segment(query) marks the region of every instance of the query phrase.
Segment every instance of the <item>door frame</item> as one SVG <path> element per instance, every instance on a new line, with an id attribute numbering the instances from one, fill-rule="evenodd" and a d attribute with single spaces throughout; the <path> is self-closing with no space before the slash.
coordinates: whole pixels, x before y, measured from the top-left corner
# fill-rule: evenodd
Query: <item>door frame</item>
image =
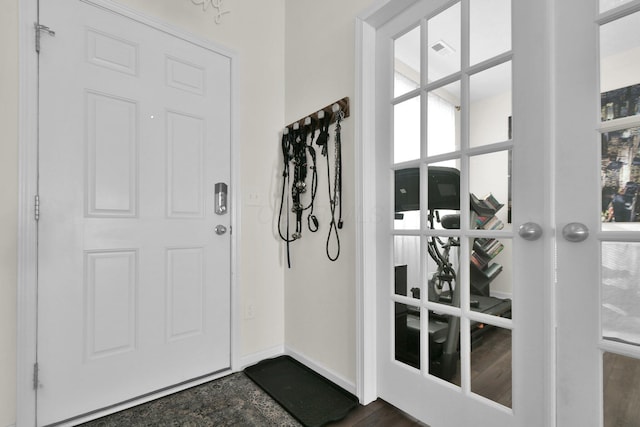
<path id="1" fill-rule="evenodd" d="M 16 393 L 16 426 L 36 425 L 37 400 L 34 385 L 34 366 L 37 361 L 37 310 L 38 296 L 37 292 L 38 258 L 37 223 L 34 218 L 35 212 L 35 198 L 38 188 L 38 56 L 34 49 L 35 43 L 34 23 L 38 21 L 38 0 L 19 1 L 18 59 L 19 63 L 18 184 L 17 282 Z M 231 156 L 230 199 L 231 203 L 230 220 L 232 225 L 231 242 L 230 284 L 231 290 L 230 309 L 231 371 L 237 371 L 240 367 L 239 351 L 240 339 L 240 306 L 239 295 L 240 283 L 238 255 L 240 251 L 241 234 L 240 177 L 239 173 L 240 157 L 238 130 L 239 126 L 239 75 L 237 53 L 223 46 L 190 33 L 142 12 L 134 10 L 109 0 L 77 0 L 118 13 L 143 24 L 229 58 L 231 66 Z M 120 410 L 173 393 L 200 383 L 204 383 L 228 373 L 208 376 L 192 382 L 153 393 L 137 400 L 110 408 L 109 412 Z"/>
<path id="2" fill-rule="evenodd" d="M 375 0 L 371 6 L 359 14 L 356 19 L 356 47 L 355 88 L 356 110 L 355 144 L 356 208 L 357 222 L 356 237 L 356 323 L 357 344 L 356 378 L 357 394 L 361 403 L 366 405 L 378 397 L 377 325 L 377 291 L 378 281 L 376 276 L 377 256 L 376 246 L 377 234 L 376 170 L 376 80 L 375 69 L 377 51 L 376 38 L 378 28 L 420 0 Z M 544 246 L 545 252 L 550 255 L 545 258 L 545 281 L 544 300 L 546 307 L 543 313 L 550 318 L 545 322 L 545 339 L 547 346 L 543 351 L 547 370 L 544 374 L 544 389 L 547 394 L 543 416 L 547 426 L 556 426 L 556 388 L 555 339 L 556 309 L 554 263 L 553 257 L 555 244 L 553 236 L 554 212 L 553 198 L 543 210 Z M 555 143 L 552 127 L 549 121 L 543 131 L 546 140 L 543 145 L 544 156 L 551 165 L 551 172 L 541 185 L 548 194 L 553 194 L 555 178 L 555 165 L 554 161 Z M 547 58 L 546 79 L 550 90 L 546 102 L 549 106 L 547 121 L 553 120 L 551 100 L 554 92 L 551 58 Z M 552 10 L 553 0 L 544 0 L 550 15 L 545 17 L 549 26 L 553 20 Z M 548 47 L 554 42 L 555 33 L 548 32 L 544 42 Z"/>

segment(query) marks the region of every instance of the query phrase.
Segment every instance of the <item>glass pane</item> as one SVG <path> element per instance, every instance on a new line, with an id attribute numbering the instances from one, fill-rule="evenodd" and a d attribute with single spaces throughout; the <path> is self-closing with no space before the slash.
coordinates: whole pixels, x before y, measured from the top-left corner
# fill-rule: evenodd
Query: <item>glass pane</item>
<path id="1" fill-rule="evenodd" d="M 471 206 L 471 227 L 492 230 L 511 229 L 510 218 L 511 203 L 510 190 L 511 173 L 510 168 L 510 151 L 506 150 L 483 155 L 474 156 L 470 158 L 470 169 L 469 174 L 470 178 Z"/>
<path id="2" fill-rule="evenodd" d="M 473 65 L 505 52 L 511 50 L 511 0 L 474 0 L 470 2 L 470 64 Z"/>
<path id="3" fill-rule="evenodd" d="M 512 332 L 507 329 L 495 327 L 484 324 L 476 324 L 472 326 L 471 337 L 472 342 L 471 365 L 471 391 L 486 398 L 490 399 L 504 406 L 511 408 L 512 398 Z"/>
<path id="4" fill-rule="evenodd" d="M 460 58 L 461 52 L 461 11 L 460 3 L 458 3 L 430 19 L 427 24 L 428 34 L 427 48 L 428 74 L 428 82 L 432 82 L 452 74 L 459 71 L 461 62 Z"/>
<path id="5" fill-rule="evenodd" d="M 433 156 L 445 153 L 449 153 L 460 149 L 460 83 L 459 81 L 434 90 L 428 93 L 427 98 L 427 152 L 428 156 Z"/>
<path id="6" fill-rule="evenodd" d="M 400 169 L 394 172 L 395 179 L 394 204 L 395 217 L 394 224 L 394 229 L 420 229 L 420 168 L 416 167 Z"/>
<path id="7" fill-rule="evenodd" d="M 640 426 L 640 405 L 637 404 L 640 390 L 640 360 L 620 355 L 605 352 L 603 355 L 603 381 L 604 423 L 604 427 L 633 426 Z"/>
<path id="8" fill-rule="evenodd" d="M 602 293 L 602 336 L 606 339 L 640 345 L 640 243 L 618 242 L 602 242 L 602 264 L 601 269 Z"/>
<path id="9" fill-rule="evenodd" d="M 427 264 L 428 292 L 428 301 L 460 307 L 460 289 L 458 285 L 457 278 L 459 275 L 459 259 L 460 241 L 458 237 L 441 237 L 433 236 L 427 238 L 427 249 L 428 253 Z"/>
<path id="10" fill-rule="evenodd" d="M 428 219 L 429 223 L 428 228 L 433 229 L 459 229 L 460 199 L 460 183 L 459 160 L 454 159 L 450 161 L 431 164 L 428 167 L 428 175 L 427 179 L 428 185 L 427 191 L 428 205 Z"/>
<path id="11" fill-rule="evenodd" d="M 394 303 L 395 317 L 395 360 L 399 361 L 419 369 L 420 367 L 420 308 L 396 302 Z"/>
<path id="12" fill-rule="evenodd" d="M 460 183 L 459 160 L 451 160 L 451 161 L 428 165 L 428 228 L 442 230 L 455 230 L 460 228 Z M 459 306 L 460 296 L 455 292 L 457 288 L 457 278 L 459 274 L 460 241 L 458 237 L 430 236 L 427 240 L 427 265 L 428 297 L 430 301 Z"/>
<path id="13" fill-rule="evenodd" d="M 420 236 L 394 236 L 394 254 L 395 276 L 395 294 L 398 295 L 420 298 L 420 289 L 421 283 L 420 268 L 421 264 L 420 259 Z"/>
<path id="14" fill-rule="evenodd" d="M 431 311 L 429 315 L 429 373 L 452 383 L 456 385 L 460 386 L 459 349 L 460 325 L 460 318 Z"/>
<path id="15" fill-rule="evenodd" d="M 640 222 L 640 204 L 638 200 L 640 185 L 640 128 L 631 128 L 612 132 L 602 134 L 601 151 L 601 160 L 602 214 L 603 230 L 613 230 L 621 228 L 640 230 L 639 224 L 630 224 Z"/>
<path id="16" fill-rule="evenodd" d="M 511 318 L 512 304 L 511 300 L 513 287 L 511 270 L 512 262 L 512 243 L 510 239 L 498 239 L 486 237 L 488 238 L 473 238 L 469 240 L 472 250 L 470 258 L 470 305 L 471 310 L 495 316 Z"/>
<path id="17" fill-rule="evenodd" d="M 600 0 L 600 11 L 601 13 L 617 7 L 626 3 L 628 3 L 632 1 L 633 0 Z"/>
<path id="18" fill-rule="evenodd" d="M 420 72 L 421 68 L 420 64 L 421 60 L 420 51 L 420 26 L 394 40 L 394 96 L 396 97 L 415 89 L 420 86 Z"/>
<path id="19" fill-rule="evenodd" d="M 640 31 L 640 12 L 638 12 L 600 27 L 600 76 L 602 121 L 605 121 L 629 116 L 640 115 Z"/>
<path id="20" fill-rule="evenodd" d="M 405 161 L 420 159 L 420 129 L 421 125 L 420 114 L 421 109 L 420 104 L 420 97 L 415 97 L 394 106 L 394 162 L 399 163 Z"/>
<path id="21" fill-rule="evenodd" d="M 512 87 L 511 62 L 507 62 L 471 76 L 470 81 L 470 146 L 474 147 L 510 140 L 512 109 Z"/>

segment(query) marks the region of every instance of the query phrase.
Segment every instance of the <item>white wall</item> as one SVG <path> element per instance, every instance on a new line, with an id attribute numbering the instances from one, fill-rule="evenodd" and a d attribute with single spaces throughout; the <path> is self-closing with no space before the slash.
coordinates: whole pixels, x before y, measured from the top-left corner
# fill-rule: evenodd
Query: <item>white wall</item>
<path id="1" fill-rule="evenodd" d="M 0 427 L 11 425 L 15 421 L 16 357 L 16 317 L 17 233 L 17 195 L 18 85 L 18 51 L 17 0 L 2 1 L 2 10 L 0 14 Z"/>
<path id="2" fill-rule="evenodd" d="M 282 347 L 284 340 L 284 280 L 280 244 L 274 233 L 273 221 L 277 195 L 278 133 L 284 122 L 284 0 L 257 1 L 235 0 L 223 3 L 230 13 L 223 16 L 218 26 L 215 21 L 212 7 L 205 12 L 189 0 L 121 0 L 125 5 L 235 51 L 238 55 L 239 75 L 238 143 L 240 147 L 240 179 L 244 190 L 257 196 L 250 204 L 243 203 L 241 215 L 242 228 L 239 277 L 240 281 L 239 296 L 244 305 L 248 300 L 253 306 L 254 318 L 241 320 L 240 358 Z M 0 16 L 0 139 L 0 281 L 0 427 L 9 426 L 15 422 L 16 382 L 16 282 L 17 227 L 18 69 L 18 0 L 3 1 Z"/>
<path id="3" fill-rule="evenodd" d="M 291 245 L 292 268 L 285 272 L 285 334 L 287 348 L 318 364 L 348 383 L 355 384 L 356 373 L 355 274 L 355 223 L 354 127 L 353 117 L 344 120 L 342 137 L 343 173 L 343 208 L 344 228 L 340 230 L 341 252 L 337 262 L 329 261 L 324 251 L 330 222 L 325 158 L 320 157 L 317 208 L 320 230 L 313 234 L 305 227 L 302 239 Z M 373 2 L 372 0 L 354 0 L 346 2 L 341 0 L 286 0 L 286 94 L 285 125 L 304 117 L 348 95 L 353 103 L 355 91 L 355 16 Z"/>

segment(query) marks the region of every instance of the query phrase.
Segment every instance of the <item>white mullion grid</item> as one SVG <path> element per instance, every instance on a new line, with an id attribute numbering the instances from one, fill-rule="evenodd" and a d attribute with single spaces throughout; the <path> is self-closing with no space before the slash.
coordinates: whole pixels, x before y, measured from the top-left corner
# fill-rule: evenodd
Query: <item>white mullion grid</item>
<path id="1" fill-rule="evenodd" d="M 421 166 L 422 162 L 420 159 L 415 159 L 397 163 L 390 165 L 390 169 L 393 171 L 400 170 L 408 168 L 416 168 Z"/>
<path id="2" fill-rule="evenodd" d="M 469 319 L 470 311 L 470 276 L 469 272 L 470 264 L 470 251 L 469 238 L 465 235 L 460 242 L 460 253 L 458 278 L 456 286 L 460 286 L 460 307 L 461 311 L 460 322 L 460 352 L 461 386 L 464 393 L 468 395 L 471 391 L 471 340 L 470 336 L 471 327 Z M 468 220 L 461 220 L 461 227 L 469 228 Z M 467 192 L 462 192 L 462 194 L 470 194 Z"/>
<path id="3" fill-rule="evenodd" d="M 613 242 L 634 243 L 640 243 L 640 223 L 620 223 L 623 225 L 627 225 L 629 228 L 629 230 L 621 231 L 601 231 L 597 233 L 597 239 L 601 241 L 601 243 Z M 634 225 L 636 229 L 631 229 Z M 609 224 L 616 224 L 614 223 L 606 223 Z"/>
<path id="4" fill-rule="evenodd" d="M 467 317 L 471 320 L 476 322 L 485 324 L 510 330 L 514 330 L 514 323 L 512 319 L 504 317 L 495 316 L 471 310 L 465 308 L 463 311 L 465 317 Z"/>
<path id="5" fill-rule="evenodd" d="M 469 75 L 473 75 L 490 69 L 494 67 L 510 61 L 513 59 L 513 55 L 512 51 L 507 51 L 503 53 L 496 56 L 483 61 L 463 69 Z"/>
<path id="6" fill-rule="evenodd" d="M 421 305 L 420 310 L 420 366 L 421 374 L 425 377 L 429 375 L 430 359 L 429 354 L 429 312 L 424 307 L 424 302 L 428 301 L 428 259 L 427 242 L 429 237 L 423 232 L 420 239 L 420 275 L 421 279 L 420 296 Z M 427 143 L 428 127 L 428 94 L 424 89 L 428 84 L 428 21 L 425 17 L 421 22 L 421 44 L 420 48 L 421 58 L 421 112 L 420 116 L 421 122 L 421 159 L 426 159 L 428 154 Z M 420 227 L 424 232 L 429 228 L 428 189 L 428 164 L 423 161 L 420 168 Z"/>
<path id="7" fill-rule="evenodd" d="M 427 142 L 428 134 L 427 128 L 428 124 L 428 94 L 425 90 L 421 91 L 420 105 L 421 107 L 420 122 L 421 136 L 420 134 L 421 148 L 421 159 L 426 159 L 428 154 L 427 144 L 430 142 L 428 140 Z"/>
<path id="8" fill-rule="evenodd" d="M 421 90 L 421 88 L 417 88 L 396 97 L 391 100 L 391 106 L 393 107 L 406 101 L 414 98 L 418 96 L 420 96 Z M 394 70 L 394 74 L 395 76 L 395 72 Z"/>
<path id="9" fill-rule="evenodd" d="M 421 59 L 421 79 L 420 88 L 423 89 L 428 85 L 428 53 L 427 55 L 428 47 L 428 18 L 423 18 L 420 23 L 421 29 L 421 35 L 420 39 L 421 43 L 420 49 Z"/>
<path id="10" fill-rule="evenodd" d="M 407 305 L 412 307 L 419 308 L 420 306 L 420 300 L 412 298 L 413 297 L 399 295 L 394 292 L 396 291 L 392 291 L 391 295 L 391 301 L 394 303 L 399 303 Z"/>
<path id="11" fill-rule="evenodd" d="M 430 358 L 429 354 L 429 311 L 425 304 L 428 300 L 428 255 L 426 247 L 428 237 L 423 233 L 420 242 L 420 269 L 421 273 L 420 276 L 422 280 L 420 291 L 420 350 L 420 363 L 421 373 L 424 377 L 429 375 Z M 421 223 L 426 226 L 425 222 Z M 424 208 L 420 210 L 424 212 Z"/>
<path id="12" fill-rule="evenodd" d="M 462 313 L 460 308 L 452 305 L 444 304 L 433 302 L 427 301 L 423 304 L 425 309 L 436 312 L 437 313 L 446 315 L 451 316 L 461 317 Z"/>
<path id="13" fill-rule="evenodd" d="M 397 236 L 405 236 L 409 237 L 413 236 L 415 237 L 419 237 L 421 230 L 419 229 L 396 229 L 398 230 L 394 230 L 392 234 L 394 238 Z"/>
<path id="14" fill-rule="evenodd" d="M 636 359 L 640 359 L 640 345 L 636 345 L 629 343 L 620 342 L 612 340 L 600 339 L 599 342 L 599 347 L 603 352 L 607 352 L 617 354 Z"/>
<path id="15" fill-rule="evenodd" d="M 444 77 L 436 81 L 425 84 L 424 88 L 426 92 L 431 92 L 440 88 L 446 87 L 448 85 L 456 82 L 460 80 L 462 73 L 460 70 L 450 75 Z"/>
<path id="16" fill-rule="evenodd" d="M 640 127 L 640 115 L 635 115 L 601 122 L 597 130 L 601 133 L 605 133 L 614 131 L 618 131 L 634 127 Z"/>
<path id="17" fill-rule="evenodd" d="M 460 323 L 460 367 L 462 392 L 466 395 L 471 395 L 471 354 L 470 323 L 466 314 L 468 310 L 470 297 L 469 292 L 470 287 L 468 274 L 469 266 L 469 241 L 467 236 L 470 228 L 469 189 L 469 155 L 470 99 L 470 78 L 468 73 L 470 58 L 470 0 L 461 0 L 461 90 L 461 114 L 460 149 L 461 153 L 460 162 L 460 192 L 461 196 L 460 205 L 460 226 L 461 232 L 459 270 L 456 286 L 460 288 L 460 306 L 461 310 Z"/>
<path id="18" fill-rule="evenodd" d="M 426 157 L 427 158 L 423 161 L 427 164 L 433 164 L 447 161 L 452 160 L 456 160 L 460 159 L 461 155 L 461 151 L 455 151 L 453 152 L 447 153 Z"/>
<path id="19" fill-rule="evenodd" d="M 456 229 L 431 229 L 427 228 L 423 230 L 423 234 L 427 237 L 442 237 L 446 238 L 453 237 L 460 237 L 460 231 Z"/>
<path id="20" fill-rule="evenodd" d="M 509 150 L 513 148 L 514 144 L 512 140 L 505 141 L 487 144 L 475 147 L 469 147 L 466 152 L 468 157 L 472 157 L 487 154 L 495 153 Z"/>
<path id="21" fill-rule="evenodd" d="M 640 0 L 635 0 L 630 2 L 609 10 L 605 12 L 600 14 L 596 22 L 597 24 L 602 25 L 606 24 L 629 15 L 636 12 L 640 11 Z"/>
<path id="22" fill-rule="evenodd" d="M 470 229 L 466 235 L 466 237 L 481 238 L 509 239 L 512 239 L 514 235 L 513 231 L 505 230 L 494 230 L 474 229 Z"/>

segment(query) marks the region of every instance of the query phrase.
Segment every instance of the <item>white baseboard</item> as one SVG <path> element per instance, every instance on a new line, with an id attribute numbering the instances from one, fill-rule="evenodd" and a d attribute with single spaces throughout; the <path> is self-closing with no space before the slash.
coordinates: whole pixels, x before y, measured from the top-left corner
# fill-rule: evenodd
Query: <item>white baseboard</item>
<path id="1" fill-rule="evenodd" d="M 239 360 L 239 370 L 243 370 L 245 367 L 253 365 L 263 360 L 273 358 L 285 354 L 285 350 L 283 345 L 279 345 L 262 351 L 243 356 Z"/>
<path id="2" fill-rule="evenodd" d="M 292 348 L 287 346 L 285 349 L 285 354 L 293 358 L 339 386 L 352 394 L 357 395 L 356 389 L 356 385 L 353 381 L 348 380 L 323 366 L 312 359 Z"/>

